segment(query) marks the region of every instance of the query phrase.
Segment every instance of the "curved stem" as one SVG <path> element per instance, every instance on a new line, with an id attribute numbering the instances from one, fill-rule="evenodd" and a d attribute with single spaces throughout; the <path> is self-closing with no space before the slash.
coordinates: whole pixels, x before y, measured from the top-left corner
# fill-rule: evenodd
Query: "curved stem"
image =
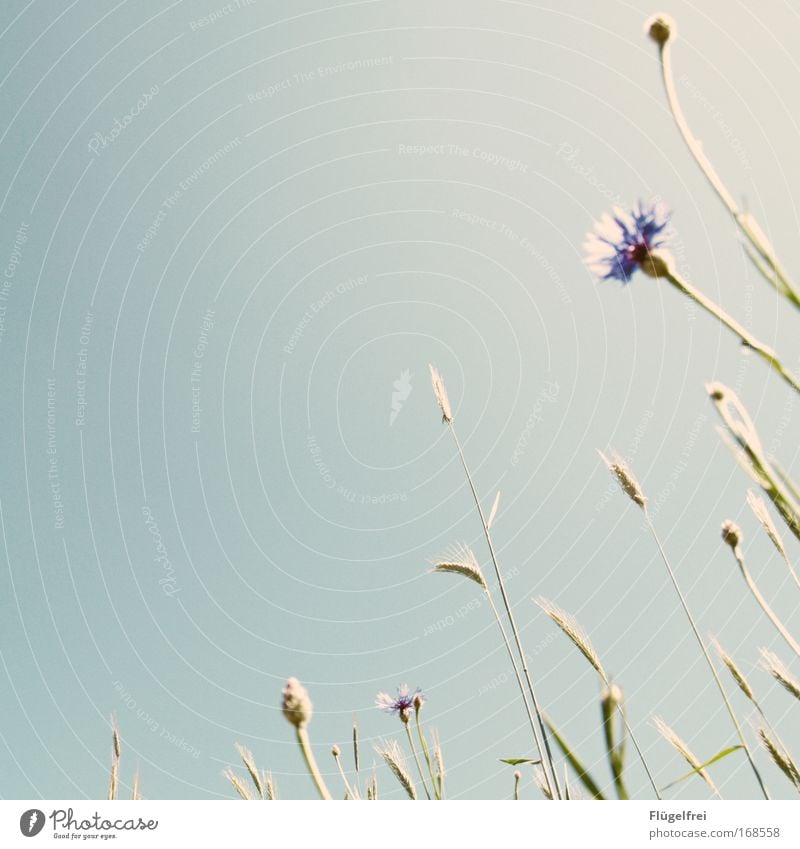
<path id="1" fill-rule="evenodd" d="M 340 758 L 337 754 L 333 754 L 347 794 L 351 800 L 355 800 L 358 798 L 355 794 L 345 774 Z"/>
<path id="2" fill-rule="evenodd" d="M 306 765 L 320 795 L 325 800 L 332 800 L 331 795 L 327 788 L 321 775 L 311 748 L 306 725 L 300 725 L 296 727 L 296 734 Z"/>
<path id="3" fill-rule="evenodd" d="M 406 731 L 409 743 L 412 753 L 427 799 L 430 800 L 431 798 L 420 762 L 417 753 L 409 726 L 408 722 L 403 722 Z"/>
<path id="4" fill-rule="evenodd" d="M 684 596 L 679 586 L 675 575 L 650 517 L 645 508 L 645 521 L 655 541 L 661 557 L 667 569 L 670 578 L 695 637 L 708 665 L 724 703 L 765 799 L 771 799 L 754 761 L 746 739 L 714 665 L 699 632 Z"/>
<path id="5" fill-rule="evenodd" d="M 663 277 L 672 285 L 699 305 L 723 324 L 740 339 L 743 344 L 754 351 L 796 391 L 800 393 L 800 379 L 793 374 L 782 364 L 773 350 L 758 340 L 722 308 L 687 281 L 670 271 Z"/>
<path id="6" fill-rule="evenodd" d="M 462 447 L 451 420 L 449 426 L 454 439 L 481 522 L 495 572 L 502 599 L 517 649 L 544 745 L 544 752 L 535 727 L 534 733 L 548 786 L 551 790 L 555 789 L 556 798 L 562 798 L 561 790 L 556 772 L 548 738 L 541 711 L 527 666 L 526 657 L 508 598 L 488 525 L 464 455 Z M 514 659 L 498 613 L 490 596 L 490 602 L 501 629 L 513 663 Z M 524 700 L 528 708 L 524 690 L 520 682 Z M 548 774 L 548 765 L 552 776 L 552 782 Z M 519 674 L 514 663 L 518 679 Z"/>
<path id="7" fill-rule="evenodd" d="M 701 143 L 693 134 L 688 124 L 677 96 L 671 62 L 671 41 L 666 41 L 660 49 L 660 62 L 664 87 L 669 107 L 679 131 L 687 147 L 709 183 L 729 212 L 742 233 L 763 263 L 755 263 L 756 267 L 769 283 L 795 306 L 800 308 L 800 296 L 778 261 L 772 249 L 751 216 L 740 210 L 733 197 L 706 156 Z"/>
<path id="8" fill-rule="evenodd" d="M 794 652 L 800 657 L 800 645 L 792 636 L 775 613 L 761 593 L 751 576 L 746 566 L 743 554 L 739 546 L 736 546 L 733 550 L 734 555 L 743 577 L 747 585 L 757 602 L 776 629 Z"/>

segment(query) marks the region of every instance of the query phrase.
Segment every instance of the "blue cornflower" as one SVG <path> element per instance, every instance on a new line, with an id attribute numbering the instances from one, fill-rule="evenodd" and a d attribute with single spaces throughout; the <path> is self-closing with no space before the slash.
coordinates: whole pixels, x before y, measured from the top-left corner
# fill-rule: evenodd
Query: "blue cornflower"
<path id="1" fill-rule="evenodd" d="M 669 223 L 670 213 L 661 202 L 653 201 L 646 203 L 639 201 L 636 207 L 628 213 L 615 206 L 612 215 L 606 213 L 595 223 L 593 232 L 588 233 L 583 247 L 586 253 L 586 265 L 600 279 L 617 279 L 626 284 L 634 271 L 640 268 L 653 277 L 664 276 L 669 266 L 653 253 L 667 243 L 663 232 Z"/>
<path id="2" fill-rule="evenodd" d="M 377 694 L 375 702 L 376 706 L 381 710 L 392 715 L 399 713 L 401 720 L 406 724 L 410 717 L 410 713 L 412 709 L 418 709 L 424 703 L 425 699 L 421 689 L 417 688 L 413 693 L 410 692 L 408 685 L 404 684 L 397 688 L 397 696 L 393 697 L 386 693 L 381 692 Z"/>

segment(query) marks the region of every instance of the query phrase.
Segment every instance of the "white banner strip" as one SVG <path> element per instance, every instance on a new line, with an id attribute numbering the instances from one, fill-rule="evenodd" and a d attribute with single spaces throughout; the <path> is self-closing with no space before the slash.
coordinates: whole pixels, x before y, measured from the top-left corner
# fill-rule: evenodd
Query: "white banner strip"
<path id="1" fill-rule="evenodd" d="M 794 802 L 732 801 L 680 802 L 655 805 L 646 801 L 618 802 L 500 802 L 452 801 L 441 804 L 414 805 L 399 801 L 323 804 L 317 801 L 245 802 L 239 801 L 0 801 L 0 847 L 50 845 L 55 840 L 73 843 L 93 841 L 119 846 L 176 847 L 232 846 L 234 841 L 257 841 L 251 845 L 277 845 L 299 849 L 334 844 L 356 849 L 409 841 L 429 845 L 450 845 L 461 837 L 471 846 L 492 847 L 501 839 L 509 845 L 581 846 L 593 849 L 641 849 L 646 846 L 697 847 L 706 841 L 713 847 L 800 847 L 800 803 Z"/>

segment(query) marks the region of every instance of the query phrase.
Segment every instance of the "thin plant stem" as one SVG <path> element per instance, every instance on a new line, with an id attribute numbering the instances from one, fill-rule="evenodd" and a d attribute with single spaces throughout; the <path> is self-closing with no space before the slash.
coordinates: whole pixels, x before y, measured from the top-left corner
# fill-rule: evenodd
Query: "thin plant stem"
<path id="1" fill-rule="evenodd" d="M 670 270 L 663 276 L 666 280 L 717 319 L 739 338 L 743 344 L 757 353 L 778 374 L 796 391 L 800 393 L 800 379 L 787 369 L 781 362 L 773 350 L 758 340 L 723 309 L 694 286 Z"/>
<path id="2" fill-rule="evenodd" d="M 544 745 L 544 751 L 534 726 L 534 733 L 542 762 L 542 766 L 549 787 L 554 790 L 557 798 L 562 799 L 561 790 L 555 768 L 547 733 L 538 701 L 527 665 L 526 657 L 508 598 L 492 539 L 474 483 L 465 458 L 461 444 L 451 420 L 448 424 L 458 451 L 481 522 L 497 579 L 500 592 L 519 656 Z M 493 602 L 489 596 L 496 617 L 502 628 L 502 623 Z M 552 776 L 552 783 L 547 773 L 548 765 Z M 513 660 L 513 654 L 506 638 L 506 643 Z M 524 689 L 521 685 L 523 697 L 527 705 Z"/>
<path id="3" fill-rule="evenodd" d="M 415 723 L 423 754 L 431 780 L 434 792 L 438 800 L 441 799 L 441 794 L 438 788 L 438 783 L 435 776 L 426 740 L 422 731 L 419 708 L 415 708 Z"/>
<path id="4" fill-rule="evenodd" d="M 727 209 L 754 252 L 751 256 L 757 269 L 776 290 L 796 307 L 800 308 L 800 296 L 777 259 L 772 249 L 751 216 L 742 211 L 706 156 L 701 143 L 693 134 L 688 124 L 677 96 L 672 69 L 671 54 L 671 40 L 667 39 L 660 47 L 659 52 L 663 83 L 669 107 L 679 131 L 690 152 L 711 186 Z"/>
<path id="5" fill-rule="evenodd" d="M 295 726 L 297 739 L 307 767 L 317 789 L 323 800 L 332 800 L 332 796 L 328 790 L 322 777 L 315 759 L 310 743 L 306 726 L 305 724 Z"/>
<path id="6" fill-rule="evenodd" d="M 705 386 L 720 416 L 741 450 L 742 454 L 735 454 L 740 464 L 761 488 L 779 512 L 783 520 L 795 536 L 800 540 L 800 504 L 792 495 L 792 486 L 786 483 L 785 477 L 766 456 L 761 441 L 754 424 L 747 410 L 734 392 L 721 383 L 712 383 Z"/>
<path id="7" fill-rule="evenodd" d="M 403 722 L 406 731 L 409 743 L 412 753 L 427 799 L 431 799 L 430 793 L 428 789 L 424 774 L 421 766 L 408 722 Z"/>
<path id="8" fill-rule="evenodd" d="M 643 508 L 646 524 L 658 548 L 661 558 L 665 565 L 674 588 L 678 596 L 683 609 L 689 621 L 691 628 L 708 665 L 743 748 L 765 799 L 771 799 L 751 754 L 748 744 L 714 664 L 702 639 L 677 580 L 665 551 L 647 510 Z"/>
<path id="9" fill-rule="evenodd" d="M 755 599 L 765 614 L 770 620 L 776 629 L 794 652 L 800 657 L 800 644 L 796 641 L 777 616 L 761 593 L 746 566 L 743 553 L 739 545 L 735 545 L 732 549 L 735 558 L 744 579 Z"/>
<path id="10" fill-rule="evenodd" d="M 334 757 L 347 794 L 353 801 L 357 798 L 345 774 L 339 755 L 334 753 Z"/>
<path id="11" fill-rule="evenodd" d="M 657 799 L 661 800 L 662 798 L 645 758 L 641 748 L 630 724 L 622 704 L 618 703 L 616 707 L 623 721 L 626 730 L 631 739 L 653 789 Z M 604 674 L 600 677 L 608 687 L 612 686 Z"/>

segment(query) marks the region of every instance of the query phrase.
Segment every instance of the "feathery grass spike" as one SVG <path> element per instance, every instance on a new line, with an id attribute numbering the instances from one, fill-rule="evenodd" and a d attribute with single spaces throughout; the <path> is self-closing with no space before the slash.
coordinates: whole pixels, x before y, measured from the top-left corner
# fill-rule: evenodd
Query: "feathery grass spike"
<path id="1" fill-rule="evenodd" d="M 376 750 L 386 763 L 411 800 L 417 800 L 417 796 L 416 789 L 410 775 L 403 765 L 403 757 L 402 752 L 398 744 L 394 739 L 377 747 Z"/>
<path id="2" fill-rule="evenodd" d="M 484 590 L 488 589 L 485 578 L 474 554 L 469 547 L 460 544 L 452 547 L 440 558 L 434 562 L 433 572 L 459 574 L 479 584 Z"/>
<path id="3" fill-rule="evenodd" d="M 800 700 L 800 682 L 794 677 L 781 659 L 773 652 L 766 649 L 761 649 L 762 663 L 763 668 L 788 692 L 796 698 Z"/>
<path id="4" fill-rule="evenodd" d="M 553 602 L 543 597 L 533 598 L 535 603 L 539 606 L 573 643 L 590 664 L 600 675 L 603 680 L 607 682 L 607 677 L 596 651 L 585 632 L 573 617 Z"/>
<path id="5" fill-rule="evenodd" d="M 721 798 L 719 791 L 701 762 L 691 750 L 686 742 L 660 717 L 654 717 L 654 723 L 658 731 L 664 738 L 684 759 L 692 768 L 693 772 L 702 778 L 717 797 Z"/>
<path id="6" fill-rule="evenodd" d="M 647 499 L 633 474 L 625 462 L 619 455 L 614 454 L 612 459 L 607 458 L 601 451 L 597 451 L 608 468 L 616 478 L 624 493 L 628 495 L 633 502 L 642 509 L 646 509 Z"/>

